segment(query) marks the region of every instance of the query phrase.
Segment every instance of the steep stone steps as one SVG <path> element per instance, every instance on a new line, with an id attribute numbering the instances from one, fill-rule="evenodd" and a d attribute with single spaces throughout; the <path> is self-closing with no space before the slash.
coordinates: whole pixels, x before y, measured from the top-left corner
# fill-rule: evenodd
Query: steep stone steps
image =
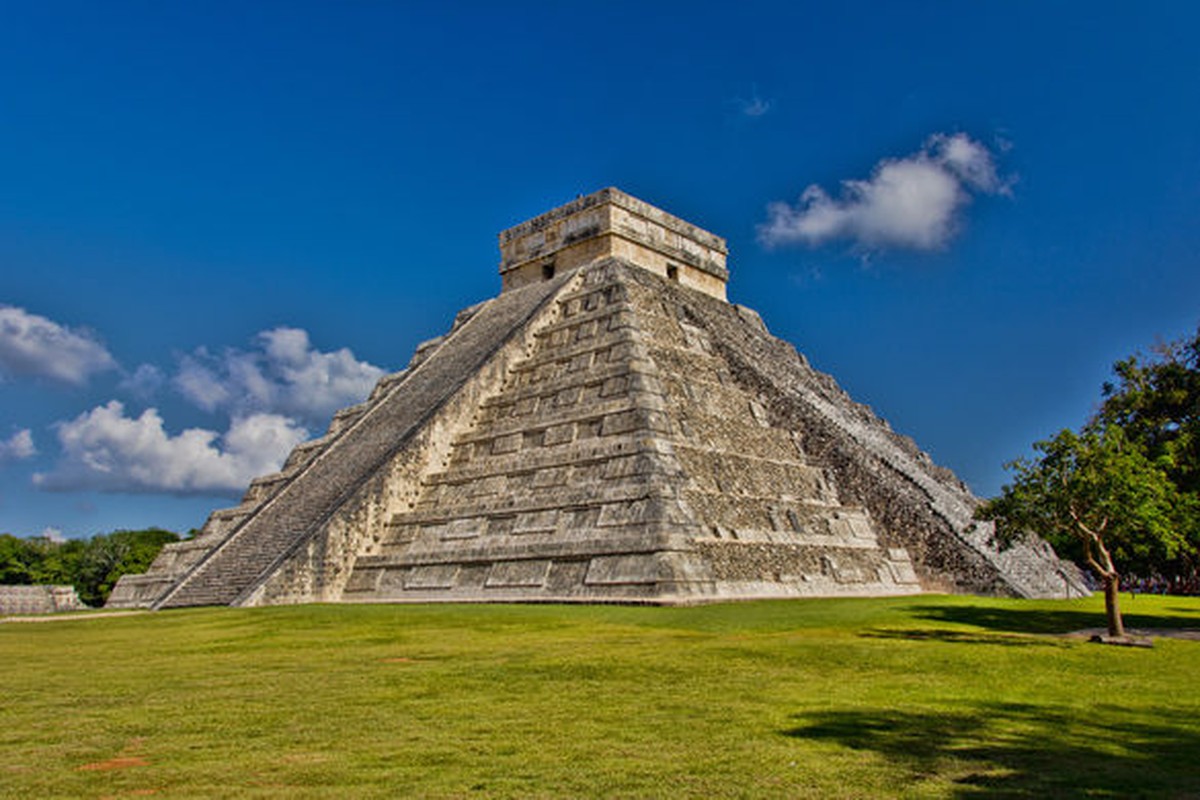
<path id="1" fill-rule="evenodd" d="M 161 608 L 235 603 L 274 570 L 275 566 L 306 539 L 360 485 L 396 452 L 434 411 L 443 403 L 564 284 L 563 278 L 505 293 L 481 308 L 426 357 L 323 452 L 311 461 L 208 557 L 195 566 L 156 606 Z"/>

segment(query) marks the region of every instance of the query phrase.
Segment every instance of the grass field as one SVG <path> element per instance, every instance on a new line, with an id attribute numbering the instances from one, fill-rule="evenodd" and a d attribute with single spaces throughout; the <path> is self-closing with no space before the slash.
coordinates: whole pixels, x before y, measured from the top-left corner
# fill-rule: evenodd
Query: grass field
<path id="1" fill-rule="evenodd" d="M 1200 797 L 1200 642 L 1160 638 L 1152 650 L 1109 647 L 1054 635 L 1102 624 L 1102 601 L 1043 602 L 926 596 L 888 599 L 769 602 L 685 608 L 521 606 L 308 606 L 259 609 L 208 609 L 0 626 L 0 797 L 63 797 L 975 797 Z M 1124 601 L 1130 627 L 1200 629 L 1200 599 L 1144 596 Z"/>

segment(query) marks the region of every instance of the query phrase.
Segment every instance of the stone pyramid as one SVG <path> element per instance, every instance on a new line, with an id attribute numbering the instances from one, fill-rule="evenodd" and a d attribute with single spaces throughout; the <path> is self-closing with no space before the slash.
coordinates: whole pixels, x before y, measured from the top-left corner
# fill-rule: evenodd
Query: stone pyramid
<path id="1" fill-rule="evenodd" d="M 962 483 L 814 369 L 790 345 L 770 335 L 756 312 L 726 302 L 725 241 L 616 189 L 604 189 L 501 233 L 502 293 L 459 314 L 447 335 L 421 345 L 406 370 L 383 378 L 367 401 L 336 414 L 326 435 L 298 446 L 279 473 L 255 479 L 238 507 L 213 513 L 196 539 L 168 546 L 145 575 L 122 578 L 108 605 L 163 608 L 215 604 L 250 605 L 308 602 L 537 601 L 682 603 L 766 597 L 905 594 L 932 590 L 1050 598 L 1087 592 L 1078 572 L 1038 541 L 1000 552 L 990 545 L 990 527 L 971 521 L 976 500 Z"/>

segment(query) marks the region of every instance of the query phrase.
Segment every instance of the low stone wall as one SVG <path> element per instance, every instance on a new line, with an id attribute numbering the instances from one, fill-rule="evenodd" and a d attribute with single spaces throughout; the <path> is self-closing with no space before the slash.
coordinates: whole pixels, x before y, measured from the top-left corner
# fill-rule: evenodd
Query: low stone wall
<path id="1" fill-rule="evenodd" d="M 31 585 L 9 586 L 0 586 L 0 615 L 41 614 L 82 610 L 88 608 L 80 599 L 74 587 L 67 585 Z"/>

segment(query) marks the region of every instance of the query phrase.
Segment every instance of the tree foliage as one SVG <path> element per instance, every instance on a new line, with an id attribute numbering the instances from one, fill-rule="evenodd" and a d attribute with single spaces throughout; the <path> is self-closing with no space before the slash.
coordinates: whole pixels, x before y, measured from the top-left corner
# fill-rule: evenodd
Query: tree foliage
<path id="1" fill-rule="evenodd" d="M 1180 490 L 1194 494 L 1200 491 L 1200 328 L 1192 338 L 1158 346 L 1153 350 L 1157 358 L 1147 359 L 1136 355 L 1113 366 L 1117 381 L 1106 383 L 1103 390 L 1104 401 L 1096 417 L 1101 423 L 1120 426 L 1129 438 L 1140 445 L 1149 457 L 1161 466 Z"/>
<path id="2" fill-rule="evenodd" d="M 1110 635 L 1123 634 L 1117 594 L 1122 574 L 1195 580 L 1200 544 L 1200 330 L 1194 338 L 1156 348 L 1157 358 L 1132 357 L 1113 366 L 1118 381 L 1104 385 L 1104 400 L 1098 412 L 1077 432 L 1064 429 L 1052 438 L 1034 443 L 1035 457 L 1009 463 L 1015 479 L 977 511 L 977 517 L 996 521 L 996 535 L 1002 545 L 1034 532 L 1048 540 L 1058 553 L 1095 572 L 1104 583 Z"/>
<path id="3" fill-rule="evenodd" d="M 1079 434 L 1063 429 L 1052 439 L 1035 443 L 1038 458 L 1018 460 L 1009 465 L 1016 478 L 1002 494 L 984 506 L 1002 539 L 1012 540 L 1027 531 L 1036 531 L 1061 553 L 1102 573 L 1105 569 L 1096 548 L 1100 539 L 1115 562 L 1130 571 L 1144 574 L 1178 558 L 1190 548 L 1180 517 L 1187 502 L 1167 476 L 1114 426 L 1102 429 L 1086 429 Z"/>
<path id="4" fill-rule="evenodd" d="M 121 530 L 95 536 L 88 540 L 74 539 L 57 542 L 44 537 L 18 538 L 8 534 L 0 534 L 0 584 L 73 584 L 83 602 L 93 606 L 103 606 L 120 576 L 127 574 L 137 574 L 145 571 L 165 544 L 179 540 L 177 533 L 157 528 L 140 530 Z"/>

